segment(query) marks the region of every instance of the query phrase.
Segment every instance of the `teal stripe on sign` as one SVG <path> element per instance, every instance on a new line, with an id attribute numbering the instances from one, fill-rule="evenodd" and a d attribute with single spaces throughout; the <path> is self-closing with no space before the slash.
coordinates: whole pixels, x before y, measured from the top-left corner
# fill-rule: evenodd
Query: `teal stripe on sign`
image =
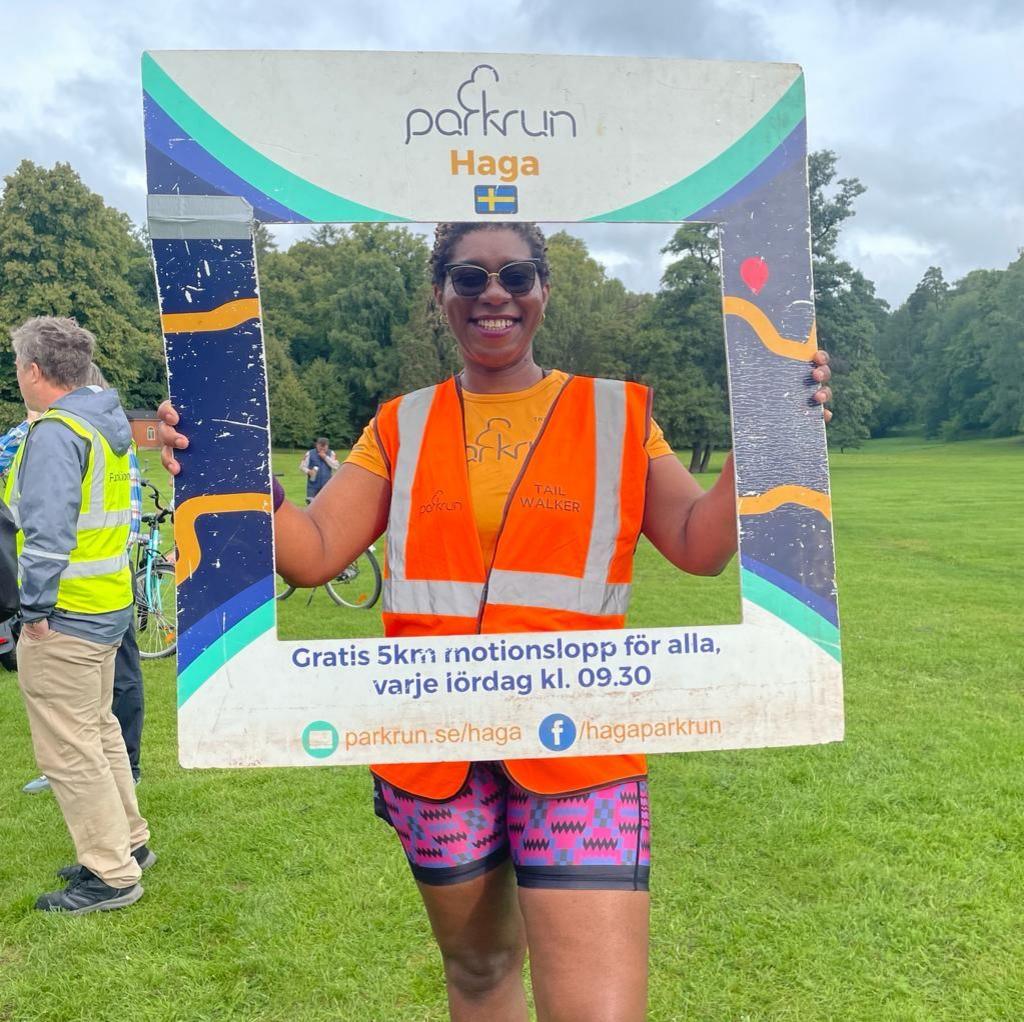
<path id="1" fill-rule="evenodd" d="M 680 181 L 649 197 L 608 213 L 588 218 L 592 221 L 679 221 L 709 205 L 741 181 L 765 160 L 796 127 L 805 116 L 804 78 L 801 74 L 772 108 L 743 136 L 704 166 Z"/>
<path id="2" fill-rule="evenodd" d="M 177 695 L 179 709 L 218 670 L 238 653 L 261 635 L 275 628 L 275 615 L 274 600 L 269 600 L 229 629 L 220 639 L 201 654 L 178 676 Z"/>
<path id="3" fill-rule="evenodd" d="M 741 588 L 742 596 L 779 618 L 807 637 L 837 661 L 842 662 L 839 639 L 839 629 L 797 599 L 749 570 L 741 569 Z"/>
<path id="4" fill-rule="evenodd" d="M 324 222 L 356 222 L 407 221 L 407 218 L 367 207 L 321 188 L 280 165 L 257 151 L 239 138 L 208 113 L 195 101 L 146 52 L 142 59 L 143 88 L 161 108 L 201 146 L 234 173 L 276 200 L 313 221 Z"/>

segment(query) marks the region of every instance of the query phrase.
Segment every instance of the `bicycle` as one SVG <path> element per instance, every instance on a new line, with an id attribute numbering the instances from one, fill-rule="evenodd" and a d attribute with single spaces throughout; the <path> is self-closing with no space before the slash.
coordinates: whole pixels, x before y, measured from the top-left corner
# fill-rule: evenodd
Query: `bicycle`
<path id="1" fill-rule="evenodd" d="M 142 479 L 140 483 L 151 491 L 157 512 L 142 515 L 142 521 L 149 529 L 147 538 L 139 537 L 136 563 L 133 573 L 136 633 L 140 659 L 157 659 L 169 656 L 175 652 L 177 644 L 175 570 L 172 559 L 159 550 L 160 526 L 167 518 L 173 522 L 174 508 L 164 508 L 160 502 L 160 494 L 154 485 Z"/>
<path id="2" fill-rule="evenodd" d="M 382 590 L 382 576 L 380 567 L 375 554 L 375 545 L 372 545 L 333 579 L 325 583 L 323 587 L 335 604 L 353 609 L 369 610 L 377 603 Z M 297 589 L 279 578 L 279 590 L 276 595 L 277 600 L 287 600 Z M 315 590 L 311 590 L 307 602 L 307 606 L 311 600 Z"/>

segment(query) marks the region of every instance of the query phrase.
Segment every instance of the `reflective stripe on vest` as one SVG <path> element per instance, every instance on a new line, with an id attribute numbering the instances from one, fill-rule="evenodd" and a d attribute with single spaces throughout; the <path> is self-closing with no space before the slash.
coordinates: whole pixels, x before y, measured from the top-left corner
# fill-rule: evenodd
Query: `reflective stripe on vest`
<path id="1" fill-rule="evenodd" d="M 625 384 L 620 381 L 594 380 L 596 421 L 596 482 L 594 504 L 594 515 L 584 579 L 603 583 L 607 577 L 618 536 L 623 442 L 625 430 L 626 404 Z M 625 600 L 628 606 L 628 592 Z"/>
<path id="2" fill-rule="evenodd" d="M 609 584 L 593 579 L 582 579 L 545 573 L 512 571 L 505 569 L 493 569 L 489 576 L 488 603 L 558 610 L 562 609 L 582 614 L 602 616 L 627 614 L 632 587 L 628 584 Z"/>
<path id="3" fill-rule="evenodd" d="M 409 580 L 390 577 L 384 580 L 382 594 L 384 611 L 389 612 L 477 617 L 484 589 L 482 582 L 461 582 L 426 580 Z M 391 548 L 390 544 L 387 550 L 390 558 Z"/>
<path id="4" fill-rule="evenodd" d="M 115 527 L 123 525 L 129 525 L 131 520 L 131 511 L 101 511 L 80 514 L 78 521 L 78 529 L 83 531 L 89 529 L 102 529 Z"/>
<path id="5" fill-rule="evenodd" d="M 406 547 L 408 535 L 407 525 L 411 511 L 412 485 L 420 455 L 428 414 L 438 388 L 433 386 L 412 393 L 402 398 L 398 411 L 398 421 L 400 444 L 393 474 L 392 497 L 389 519 L 387 558 L 390 577 L 403 580 L 406 573 Z M 383 608 L 386 612 L 390 609 L 385 589 Z M 471 613 L 476 614 L 476 607 Z"/>
<path id="6" fill-rule="evenodd" d="M 133 599 L 131 575 L 126 547 L 130 526 L 131 487 L 128 455 L 116 455 L 99 431 L 88 421 L 63 409 L 50 409 L 31 425 L 33 429 L 46 420 L 56 420 L 89 444 L 85 470 L 82 480 L 81 509 L 76 523 L 77 543 L 68 556 L 49 553 L 24 544 L 19 505 L 21 498 L 20 472 L 28 440 L 22 443 L 12 464 L 7 486 L 7 499 L 19 528 L 17 543 L 19 555 L 26 552 L 38 557 L 68 562 L 60 576 L 56 601 L 57 608 L 80 613 L 104 613 L 122 609 L 130 605 Z"/>
<path id="7" fill-rule="evenodd" d="M 561 575 L 493 569 L 489 577 L 487 597 L 491 604 L 566 610 L 589 615 L 623 615 L 627 612 L 631 593 L 630 584 L 607 584 L 587 579 L 579 579 Z M 484 587 L 483 583 L 476 583 L 424 580 L 400 580 L 389 578 L 383 582 L 383 605 L 386 612 L 474 617 L 478 615 Z"/>
<path id="8" fill-rule="evenodd" d="M 117 556 L 104 559 L 79 562 L 70 564 L 62 573 L 62 579 L 78 579 L 113 574 L 127 567 L 129 563 L 128 553 L 123 553 Z"/>

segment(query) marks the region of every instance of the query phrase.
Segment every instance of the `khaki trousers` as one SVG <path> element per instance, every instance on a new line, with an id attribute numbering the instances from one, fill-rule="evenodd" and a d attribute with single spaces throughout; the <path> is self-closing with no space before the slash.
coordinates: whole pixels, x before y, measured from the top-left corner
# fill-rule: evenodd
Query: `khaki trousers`
<path id="1" fill-rule="evenodd" d="M 33 639 L 23 630 L 18 645 L 18 676 L 30 726 L 37 766 L 48 778 L 73 840 L 79 861 L 112 888 L 130 887 L 140 879 L 141 869 L 129 852 L 149 840 L 148 824 L 139 814 L 133 777 L 119 725 L 111 710 L 116 646 L 98 644 L 51 630 L 43 639 Z"/>

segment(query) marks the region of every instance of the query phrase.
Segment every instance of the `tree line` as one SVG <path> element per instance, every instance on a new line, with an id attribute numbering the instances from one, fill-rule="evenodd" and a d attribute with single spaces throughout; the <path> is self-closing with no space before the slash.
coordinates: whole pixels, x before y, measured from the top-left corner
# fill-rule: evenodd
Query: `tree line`
<path id="1" fill-rule="evenodd" d="M 862 273 L 836 255 L 840 234 L 865 187 L 855 178 L 838 177 L 836 155 L 825 150 L 810 156 L 812 245 L 818 336 L 833 358 L 835 401 L 828 442 L 845 450 L 870 436 L 918 427 L 931 436 L 1004 435 L 1024 430 L 1024 256 L 1002 271 L 976 271 L 950 286 L 933 267 L 903 305 L 892 312 Z M 338 448 L 351 444 L 383 398 L 439 381 L 459 366 L 454 344 L 438 315 L 427 274 L 427 242 L 399 225 L 360 224 L 345 228 L 325 224 L 284 252 L 277 249 L 270 232 L 261 225 L 256 236 L 273 432 L 277 444 L 303 446 L 322 433 Z M 536 348 L 540 363 L 584 374 L 641 380 L 655 390 L 655 414 L 673 447 L 690 451 L 693 469 L 704 467 L 712 450 L 730 443 L 717 235 L 710 225 L 681 225 L 662 251 L 669 258 L 656 293 L 633 293 L 604 271 L 581 240 L 561 231 L 548 238 L 554 286 Z M 0 208 L 0 412 L 4 424 L 19 421 L 22 414 L 7 333 L 30 315 L 71 315 L 98 337 L 97 361 L 128 407 L 153 408 L 167 393 L 151 260 L 144 233 L 85 186 L 68 163 L 45 169 L 25 160 L 6 180 Z"/>

